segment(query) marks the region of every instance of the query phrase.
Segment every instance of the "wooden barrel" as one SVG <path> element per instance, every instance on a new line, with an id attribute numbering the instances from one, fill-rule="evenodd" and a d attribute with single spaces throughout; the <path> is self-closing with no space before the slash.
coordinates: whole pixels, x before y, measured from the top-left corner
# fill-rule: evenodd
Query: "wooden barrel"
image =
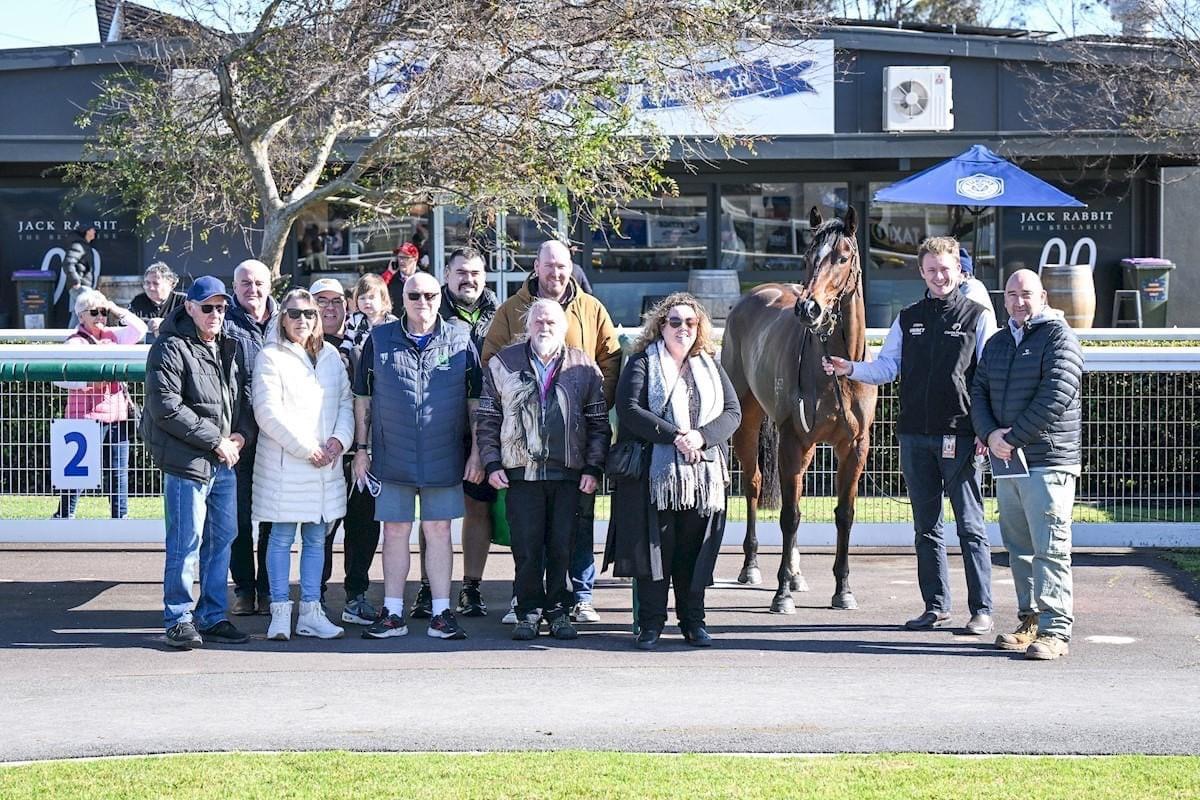
<path id="1" fill-rule="evenodd" d="M 134 298 L 143 291 L 142 276 L 116 275 L 109 275 L 105 274 L 100 277 L 97 288 L 110 301 L 126 308 Z"/>
<path id="2" fill-rule="evenodd" d="M 1066 321 L 1073 329 L 1091 329 L 1094 321 L 1096 302 L 1096 295 L 1091 266 L 1087 264 L 1074 265 L 1058 264 L 1047 264 L 1042 267 L 1040 273 L 1043 286 L 1047 294 L 1048 305 L 1063 312 Z"/>
<path id="3" fill-rule="evenodd" d="M 688 290 L 705 307 L 713 321 L 722 321 L 727 318 L 730 310 L 741 294 L 739 278 L 737 270 L 693 270 L 689 272 Z"/>

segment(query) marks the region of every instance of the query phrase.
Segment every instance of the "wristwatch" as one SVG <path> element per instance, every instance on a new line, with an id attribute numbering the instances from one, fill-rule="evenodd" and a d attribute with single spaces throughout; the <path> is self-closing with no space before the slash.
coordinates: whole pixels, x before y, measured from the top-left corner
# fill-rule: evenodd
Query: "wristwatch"
<path id="1" fill-rule="evenodd" d="M 351 449 L 350 453 L 356 453 L 361 450 L 365 451 L 369 448 L 367 443 L 358 443 L 356 442 Z"/>

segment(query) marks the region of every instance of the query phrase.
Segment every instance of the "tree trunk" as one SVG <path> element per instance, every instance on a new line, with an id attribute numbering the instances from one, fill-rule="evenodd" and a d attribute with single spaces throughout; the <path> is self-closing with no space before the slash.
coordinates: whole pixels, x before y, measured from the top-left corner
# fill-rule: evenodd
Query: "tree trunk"
<path id="1" fill-rule="evenodd" d="M 259 258 L 271 271 L 273 279 L 279 279 L 281 272 L 281 265 L 290 231 L 294 220 L 290 218 L 285 218 L 280 214 L 267 215 Z"/>

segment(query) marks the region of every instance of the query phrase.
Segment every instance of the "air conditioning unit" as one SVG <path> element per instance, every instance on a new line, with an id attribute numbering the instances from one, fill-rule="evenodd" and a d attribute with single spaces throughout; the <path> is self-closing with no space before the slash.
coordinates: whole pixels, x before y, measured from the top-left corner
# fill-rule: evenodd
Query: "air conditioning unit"
<path id="1" fill-rule="evenodd" d="M 954 129 L 951 68 L 943 66 L 900 66 L 884 68 L 884 79 L 883 114 L 884 130 L 895 132 L 920 131 L 944 131 Z"/>

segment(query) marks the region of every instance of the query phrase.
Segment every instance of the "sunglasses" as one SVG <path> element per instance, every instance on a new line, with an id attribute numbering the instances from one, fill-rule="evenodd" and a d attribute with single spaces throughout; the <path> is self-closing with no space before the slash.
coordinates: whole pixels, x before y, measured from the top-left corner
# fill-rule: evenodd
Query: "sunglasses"
<path id="1" fill-rule="evenodd" d="M 686 320 L 678 317 L 670 317 L 666 320 L 672 328 L 679 328 L 686 325 L 689 330 L 693 330 L 698 327 L 699 321 L 697 318 L 690 318 Z"/>
<path id="2" fill-rule="evenodd" d="M 210 314 L 215 313 L 223 315 L 226 313 L 228 307 L 227 304 L 200 304 L 199 307 L 203 314 Z"/>
<path id="3" fill-rule="evenodd" d="M 101 315 L 106 313 L 105 309 L 93 308 L 86 311 L 90 316 L 95 317 L 101 316 Z"/>
<path id="4" fill-rule="evenodd" d="M 435 292 L 428 292 L 424 293 L 418 292 L 407 292 L 406 295 L 407 299 L 414 302 L 417 302 L 423 299 L 428 302 L 433 302 L 439 297 L 439 293 Z"/>
<path id="5" fill-rule="evenodd" d="M 285 310 L 288 318 L 292 320 L 298 320 L 303 316 L 305 319 L 312 320 L 317 317 L 317 311 L 314 309 L 303 309 L 289 308 Z"/>

